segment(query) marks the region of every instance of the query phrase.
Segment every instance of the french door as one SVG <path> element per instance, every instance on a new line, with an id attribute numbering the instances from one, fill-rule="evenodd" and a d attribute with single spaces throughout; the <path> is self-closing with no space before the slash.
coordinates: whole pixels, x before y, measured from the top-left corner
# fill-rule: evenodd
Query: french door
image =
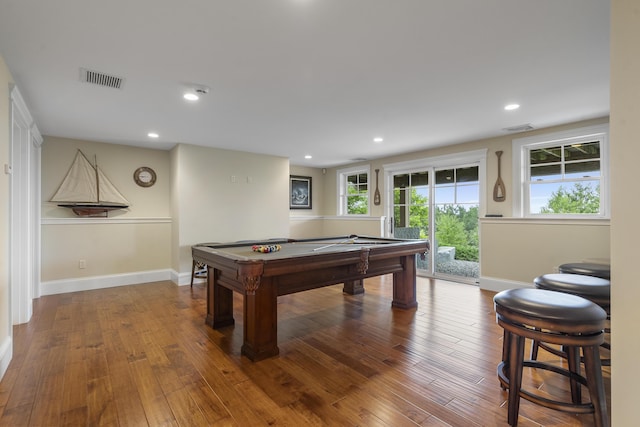
<path id="1" fill-rule="evenodd" d="M 481 195 L 481 179 L 484 175 L 484 162 L 476 161 L 463 163 L 459 162 L 443 163 L 430 166 L 415 166 L 409 169 L 397 169 L 388 171 L 388 181 L 391 192 L 388 196 L 390 223 L 390 235 L 399 238 L 411 238 L 428 239 L 431 243 L 431 252 L 424 260 L 417 258 L 417 264 L 420 274 L 435 277 L 449 278 L 458 281 L 477 283 L 479 276 L 479 250 L 478 223 Z"/>

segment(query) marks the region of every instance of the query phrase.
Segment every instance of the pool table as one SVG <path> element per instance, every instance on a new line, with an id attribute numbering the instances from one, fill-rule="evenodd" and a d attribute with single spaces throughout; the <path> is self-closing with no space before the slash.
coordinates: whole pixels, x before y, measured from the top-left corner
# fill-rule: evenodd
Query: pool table
<path id="1" fill-rule="evenodd" d="M 278 354 L 277 337 L 277 297 L 344 282 L 344 292 L 351 294 L 364 293 L 363 278 L 393 273 L 393 307 L 408 309 L 416 307 L 416 254 L 424 255 L 430 249 L 427 240 L 404 240 L 351 235 L 337 237 L 309 239 L 274 239 L 266 241 L 245 241 L 231 243 L 196 245 L 192 247 L 193 260 L 207 265 L 207 313 L 205 322 L 215 329 L 234 324 L 233 311 L 233 291 L 239 292 L 244 297 L 244 337 L 241 353 L 253 361 L 261 360 Z M 277 244 L 277 251 L 265 253 L 254 251 L 254 246 L 264 249 Z"/>

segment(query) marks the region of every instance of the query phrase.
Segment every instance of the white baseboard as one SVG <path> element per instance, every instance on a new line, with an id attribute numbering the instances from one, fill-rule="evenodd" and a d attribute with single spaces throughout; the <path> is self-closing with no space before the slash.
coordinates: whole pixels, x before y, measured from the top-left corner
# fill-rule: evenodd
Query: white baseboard
<path id="1" fill-rule="evenodd" d="M 171 280 L 179 286 L 190 285 L 191 281 L 191 272 L 187 272 L 179 273 L 172 269 L 171 274 Z M 194 284 L 202 282 L 206 279 L 198 278 L 194 278 Z"/>
<path id="2" fill-rule="evenodd" d="M 8 368 L 10 362 L 12 358 L 12 336 L 7 336 L 0 346 L 0 379 L 2 379 Z"/>
<path id="3" fill-rule="evenodd" d="M 45 282 L 41 282 L 40 295 L 49 295 L 80 291 L 91 290 L 159 281 L 168 280 L 176 282 L 173 278 L 173 271 L 168 268 L 163 270 L 144 271 L 131 273 L 111 275 L 58 280 Z M 190 273 L 186 273 L 190 277 Z"/>
<path id="4" fill-rule="evenodd" d="M 480 289 L 498 292 L 505 290 L 516 288 L 532 288 L 534 283 L 530 283 L 515 281 L 511 281 L 497 278 L 487 277 L 480 277 L 479 281 L 479 285 Z"/>
<path id="5" fill-rule="evenodd" d="M 144 283 L 166 280 L 170 280 L 180 286 L 185 286 L 190 284 L 191 276 L 191 272 L 185 272 L 179 273 L 171 269 L 162 270 L 147 271 L 114 275 L 59 280 L 44 282 L 41 283 L 41 295 L 48 295 L 121 286 Z M 506 289 L 533 287 L 532 283 L 513 281 L 489 277 L 480 277 L 478 286 L 482 289 L 498 292 Z M 196 280 L 201 281 L 204 279 L 197 279 Z"/>

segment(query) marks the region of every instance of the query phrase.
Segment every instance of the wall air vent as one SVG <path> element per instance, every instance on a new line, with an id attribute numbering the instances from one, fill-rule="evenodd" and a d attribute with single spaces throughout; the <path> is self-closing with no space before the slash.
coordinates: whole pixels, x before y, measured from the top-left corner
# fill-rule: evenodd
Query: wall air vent
<path id="1" fill-rule="evenodd" d="M 94 84 L 101 86 L 117 89 L 122 89 L 123 84 L 125 79 L 120 77 L 109 75 L 108 74 L 83 68 L 80 68 L 80 80 L 83 82 Z"/>
<path id="2" fill-rule="evenodd" d="M 520 125 L 509 127 L 504 128 L 501 130 L 508 132 L 520 132 L 532 130 L 535 128 L 530 124 L 522 124 L 524 125 Z"/>

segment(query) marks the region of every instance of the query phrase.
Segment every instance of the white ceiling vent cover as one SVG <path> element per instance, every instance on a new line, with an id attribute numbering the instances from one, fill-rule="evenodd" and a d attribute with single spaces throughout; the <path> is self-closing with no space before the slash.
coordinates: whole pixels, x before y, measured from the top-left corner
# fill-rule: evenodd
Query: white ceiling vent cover
<path id="1" fill-rule="evenodd" d="M 94 84 L 101 86 L 117 89 L 121 89 L 124 83 L 125 79 L 123 78 L 96 71 L 90 70 L 84 68 L 80 68 L 80 80 L 83 82 Z"/>
<path id="2" fill-rule="evenodd" d="M 535 129 L 534 128 L 531 124 L 522 124 L 524 125 L 520 125 L 509 127 L 504 128 L 501 130 L 508 132 L 521 132 L 531 130 Z"/>

